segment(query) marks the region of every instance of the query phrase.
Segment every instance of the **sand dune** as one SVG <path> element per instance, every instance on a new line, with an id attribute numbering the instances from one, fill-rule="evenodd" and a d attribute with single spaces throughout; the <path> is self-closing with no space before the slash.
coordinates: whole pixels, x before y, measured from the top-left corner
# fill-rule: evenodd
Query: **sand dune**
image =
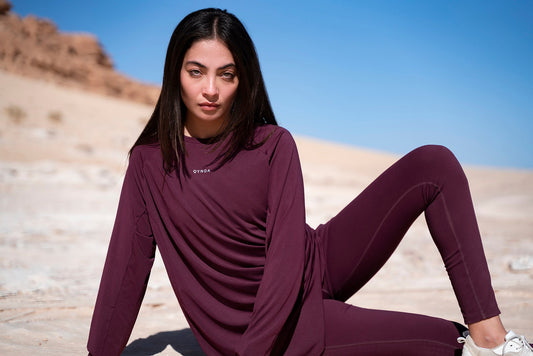
<path id="1" fill-rule="evenodd" d="M 37 354 L 41 355 L 84 354 L 90 319 L 127 159 L 126 153 L 153 109 L 148 106 L 114 99 L 0 72 L 0 265 L 0 355 Z M 527 171 L 466 167 L 497 295 L 507 325 L 533 340 L 533 171 Z M 423 220 L 415 223 L 396 253 L 377 276 L 349 301 L 361 306 L 418 312 L 462 321 L 458 308 L 441 262 Z M 315 226 L 333 216 L 374 178 L 398 157 L 389 154 L 340 145 L 297 136 L 306 186 L 308 223 Z M 157 257 L 142 309 L 125 354 L 201 355 L 170 287 L 161 260 Z"/>

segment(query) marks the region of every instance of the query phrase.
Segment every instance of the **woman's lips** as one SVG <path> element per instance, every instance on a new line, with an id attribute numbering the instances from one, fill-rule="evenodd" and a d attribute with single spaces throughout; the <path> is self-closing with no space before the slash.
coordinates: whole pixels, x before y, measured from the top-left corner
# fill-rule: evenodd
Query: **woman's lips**
<path id="1" fill-rule="evenodd" d="M 202 110 L 209 111 L 213 111 L 217 109 L 220 105 L 216 103 L 202 103 L 198 105 L 200 106 Z"/>

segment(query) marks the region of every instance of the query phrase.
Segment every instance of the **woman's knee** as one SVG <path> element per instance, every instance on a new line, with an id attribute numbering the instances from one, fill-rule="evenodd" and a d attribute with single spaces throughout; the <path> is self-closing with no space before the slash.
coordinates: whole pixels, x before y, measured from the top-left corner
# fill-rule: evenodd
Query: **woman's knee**
<path id="1" fill-rule="evenodd" d="M 423 165 L 427 166 L 431 166 L 437 168 L 445 168 L 447 167 L 460 168 L 460 164 L 452 151 L 446 147 L 441 145 L 427 145 L 416 148 L 409 155 L 415 156 L 418 161 Z"/>
<path id="2" fill-rule="evenodd" d="M 440 145 L 426 145 L 415 149 L 408 154 L 412 174 L 421 175 L 421 179 L 428 180 L 437 183 L 437 182 L 444 183 L 450 180 L 450 179 L 457 182 L 467 180 L 462 167 L 456 157 L 451 150 L 444 146 Z"/>
<path id="3" fill-rule="evenodd" d="M 452 151 L 445 146 L 441 145 L 436 145 L 433 144 L 421 146 L 413 150 L 410 154 L 418 155 L 422 159 L 424 159 L 430 162 L 441 162 L 450 160 L 457 161 L 457 159 Z"/>

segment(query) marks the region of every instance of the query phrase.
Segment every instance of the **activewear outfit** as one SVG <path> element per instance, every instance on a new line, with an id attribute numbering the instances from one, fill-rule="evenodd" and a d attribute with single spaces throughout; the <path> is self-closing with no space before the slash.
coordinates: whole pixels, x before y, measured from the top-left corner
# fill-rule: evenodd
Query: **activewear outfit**
<path id="1" fill-rule="evenodd" d="M 460 165 L 450 151 L 440 146 L 425 146 L 411 152 L 386 171 L 331 221 L 314 229 L 305 224 L 305 212 L 303 182 L 296 146 L 289 132 L 279 126 L 266 125 L 256 128 L 255 142 L 264 142 L 259 148 L 241 151 L 234 159 L 216 170 L 213 161 L 224 147 L 224 143 L 210 144 L 186 136 L 186 170 L 165 175 L 159 144 L 136 146 L 130 157 L 91 326 L 87 350 L 93 355 L 118 355 L 126 345 L 143 298 L 157 245 L 179 303 L 202 349 L 209 355 L 318 355 L 391 354 L 391 350 L 410 355 L 452 355 L 461 347 L 456 341 L 462 327 L 447 320 L 412 314 L 363 309 L 343 303 L 372 277 L 386 261 L 416 217 L 425 211 L 429 228 L 444 261 L 466 322 L 471 323 L 499 314 L 491 284 L 466 179 Z"/>

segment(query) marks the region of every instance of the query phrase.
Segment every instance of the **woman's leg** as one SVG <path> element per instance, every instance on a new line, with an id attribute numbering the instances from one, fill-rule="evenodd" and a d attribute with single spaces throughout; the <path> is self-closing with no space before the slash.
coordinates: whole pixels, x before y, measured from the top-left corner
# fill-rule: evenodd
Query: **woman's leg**
<path id="1" fill-rule="evenodd" d="M 418 355 L 451 356 L 461 354 L 461 346 L 456 340 L 466 328 L 461 325 L 442 319 L 407 313 L 366 309 L 353 306 L 334 300 L 324 300 L 325 324 L 325 340 L 326 346 L 324 356 L 343 355 L 407 355 L 414 356 Z"/>
<path id="2" fill-rule="evenodd" d="M 441 255 L 450 278 L 466 323 L 472 324 L 499 314 L 492 287 L 468 186 L 467 180 L 461 167 L 451 152 L 442 146 L 424 146 L 409 153 L 387 170 L 335 217 L 326 224 L 319 227 L 317 231 L 324 255 L 325 273 L 325 287 L 332 298 L 344 301 L 362 287 L 385 263 L 397 246 L 410 226 L 421 213 L 425 212 L 428 227 Z"/>

